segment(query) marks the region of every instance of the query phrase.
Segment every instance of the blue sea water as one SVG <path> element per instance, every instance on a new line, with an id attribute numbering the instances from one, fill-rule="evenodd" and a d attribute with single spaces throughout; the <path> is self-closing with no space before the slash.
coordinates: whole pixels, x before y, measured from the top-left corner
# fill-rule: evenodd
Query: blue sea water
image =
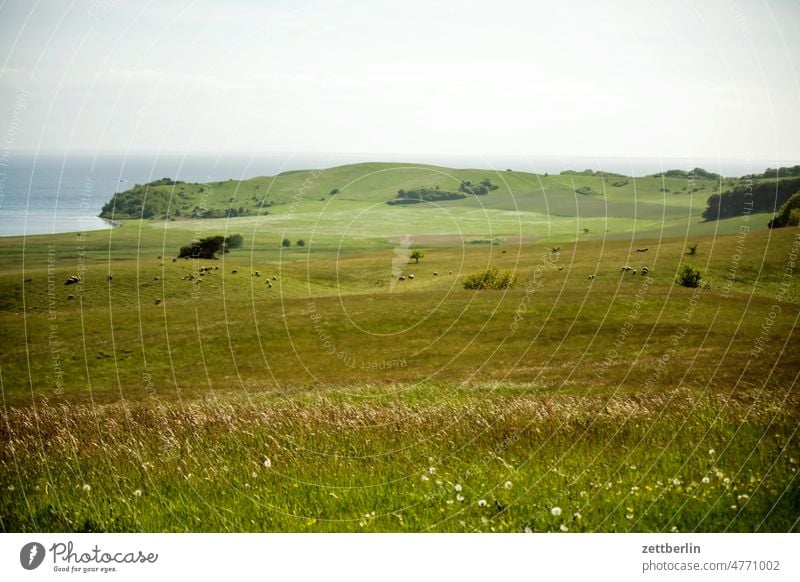
<path id="1" fill-rule="evenodd" d="M 688 170 L 698 166 L 729 176 L 737 176 L 791 163 L 732 160 L 712 160 L 633 158 L 594 158 L 559 156 L 543 157 L 507 156 L 460 156 L 405 154 L 338 154 L 330 153 L 253 155 L 227 154 L 218 156 L 202 154 L 176 155 L 110 155 L 94 156 L 85 154 L 35 155 L 12 152 L 0 159 L 0 236 L 27 235 L 96 230 L 112 228 L 111 224 L 96 215 L 116 191 L 165 177 L 184 181 L 203 182 L 271 175 L 291 170 L 320 168 L 369 161 L 383 161 L 431 164 L 457 168 L 483 168 L 502 171 L 508 168 L 525 171 L 557 173 L 565 169 L 581 170 L 586 169 L 603 170 L 638 176 L 675 168 Z"/>

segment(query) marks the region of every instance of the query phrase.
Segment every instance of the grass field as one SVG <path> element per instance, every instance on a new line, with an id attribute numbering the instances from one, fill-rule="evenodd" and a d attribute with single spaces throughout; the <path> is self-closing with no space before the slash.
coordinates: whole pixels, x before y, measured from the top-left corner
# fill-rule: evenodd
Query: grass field
<path id="1" fill-rule="evenodd" d="M 268 215 L 206 220 L 132 220 L 109 232 L 0 239 L 0 382 L 3 400 L 0 447 L 0 528 L 11 531 L 797 531 L 800 506 L 797 474 L 800 286 L 794 271 L 800 243 L 797 228 L 766 230 L 767 215 L 700 223 L 708 188 L 694 195 L 682 180 L 637 179 L 617 188 L 596 176 L 538 176 L 513 172 L 488 175 L 501 188 L 485 197 L 410 207 L 385 205 L 398 189 L 481 180 L 488 172 L 369 164 L 328 170 L 293 204 L 308 175 L 294 172 L 270 179 L 212 185 L 220 200 L 242 195 L 243 183 L 274 196 Z M 214 261 L 173 260 L 178 248 L 200 234 L 243 234 L 246 245 Z M 489 266 L 515 271 L 521 284 L 506 291 L 465 291 L 460 278 Z M 688 289 L 675 284 L 675 273 L 687 262 L 702 270 L 704 287 Z M 426 251 L 419 264 L 407 258 L 409 248 Z M 66 277 L 81 273 L 81 284 L 64 286 Z M 307 244 L 281 248 L 284 237 Z M 696 255 L 686 254 L 689 242 L 698 242 Z M 583 185 L 601 194 L 575 194 Z"/>

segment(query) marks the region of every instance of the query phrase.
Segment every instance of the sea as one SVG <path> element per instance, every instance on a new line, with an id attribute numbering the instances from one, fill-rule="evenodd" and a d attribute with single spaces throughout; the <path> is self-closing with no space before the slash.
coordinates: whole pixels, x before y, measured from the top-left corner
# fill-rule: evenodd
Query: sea
<path id="1" fill-rule="evenodd" d="M 166 177 L 189 182 L 207 182 L 275 175 L 289 170 L 318 169 L 347 164 L 376 161 L 429 164 L 455 168 L 478 168 L 493 171 L 515 170 L 519 171 L 556 173 L 566 170 L 601 170 L 636 176 L 651 174 L 670 169 L 690 169 L 700 167 L 727 176 L 738 176 L 784 165 L 793 165 L 796 161 L 712 160 L 681 158 L 598 158 L 566 156 L 554 156 L 403 154 L 320 153 L 216 154 L 91 154 L 78 152 L 37 154 L 6 151 L 0 159 L 0 236 L 19 236 L 108 229 L 115 225 L 97 216 L 116 191 L 123 191 L 133 186 Z"/>

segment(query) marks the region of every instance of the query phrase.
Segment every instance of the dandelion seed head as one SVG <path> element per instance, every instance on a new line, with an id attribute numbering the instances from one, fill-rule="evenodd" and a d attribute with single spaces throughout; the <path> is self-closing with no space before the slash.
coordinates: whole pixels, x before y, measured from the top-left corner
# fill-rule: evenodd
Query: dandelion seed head
<path id="1" fill-rule="evenodd" d="M 484 499 L 480 499 L 477 503 L 479 507 L 484 507 L 487 505 L 487 501 Z"/>
<path id="2" fill-rule="evenodd" d="M 256 477 L 257 479 L 257 474 L 255 471 L 251 473 L 251 477 L 255 479 Z"/>
<path id="3" fill-rule="evenodd" d="M 91 486 L 88 484 L 84 483 L 82 487 L 83 491 L 86 492 L 90 492 L 91 490 Z"/>
<path id="4" fill-rule="evenodd" d="M 456 499 L 460 502 L 464 501 L 464 496 L 460 494 L 457 494 Z"/>
<path id="5" fill-rule="evenodd" d="M 704 484 L 708 484 L 710 483 L 710 479 L 708 476 L 704 476 L 701 480 L 702 483 Z"/>
<path id="6" fill-rule="evenodd" d="M 509 480 L 510 481 L 506 481 L 503 486 L 505 490 L 511 489 L 513 485 L 513 483 Z"/>
<path id="7" fill-rule="evenodd" d="M 569 531 L 569 527 L 562 523 L 560 526 L 560 530 L 563 532 L 565 532 Z"/>
<path id="8" fill-rule="evenodd" d="M 458 492 L 462 491 L 462 487 L 460 484 L 456 484 L 454 485 L 454 489 L 457 493 Z"/>
<path id="9" fill-rule="evenodd" d="M 429 477 L 428 476 L 423 474 L 421 477 L 421 480 L 424 481 L 429 481 Z"/>
<path id="10" fill-rule="evenodd" d="M 266 468 L 271 468 L 272 464 L 270 459 L 269 458 L 265 458 L 263 462 L 263 466 Z"/>
<path id="11" fill-rule="evenodd" d="M 142 495 L 142 490 L 140 489 L 138 489 L 134 491 L 134 496 L 139 497 L 143 496 Z"/>
<path id="12" fill-rule="evenodd" d="M 562 512 L 561 508 L 556 506 L 551 509 L 551 514 L 556 517 L 560 516 Z"/>

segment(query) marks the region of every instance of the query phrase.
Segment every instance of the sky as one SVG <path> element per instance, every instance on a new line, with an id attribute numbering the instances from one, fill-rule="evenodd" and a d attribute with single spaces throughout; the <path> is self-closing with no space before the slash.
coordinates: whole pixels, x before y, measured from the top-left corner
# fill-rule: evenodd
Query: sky
<path id="1" fill-rule="evenodd" d="M 502 1 L 493 2 L 392 0 L 308 2 L 260 0 L 244 1 L 0 0 L 0 155 L 9 151 L 168 152 L 345 152 L 492 155 L 568 155 L 675 158 L 800 160 L 800 34 L 800 3 L 793 1 Z"/>

